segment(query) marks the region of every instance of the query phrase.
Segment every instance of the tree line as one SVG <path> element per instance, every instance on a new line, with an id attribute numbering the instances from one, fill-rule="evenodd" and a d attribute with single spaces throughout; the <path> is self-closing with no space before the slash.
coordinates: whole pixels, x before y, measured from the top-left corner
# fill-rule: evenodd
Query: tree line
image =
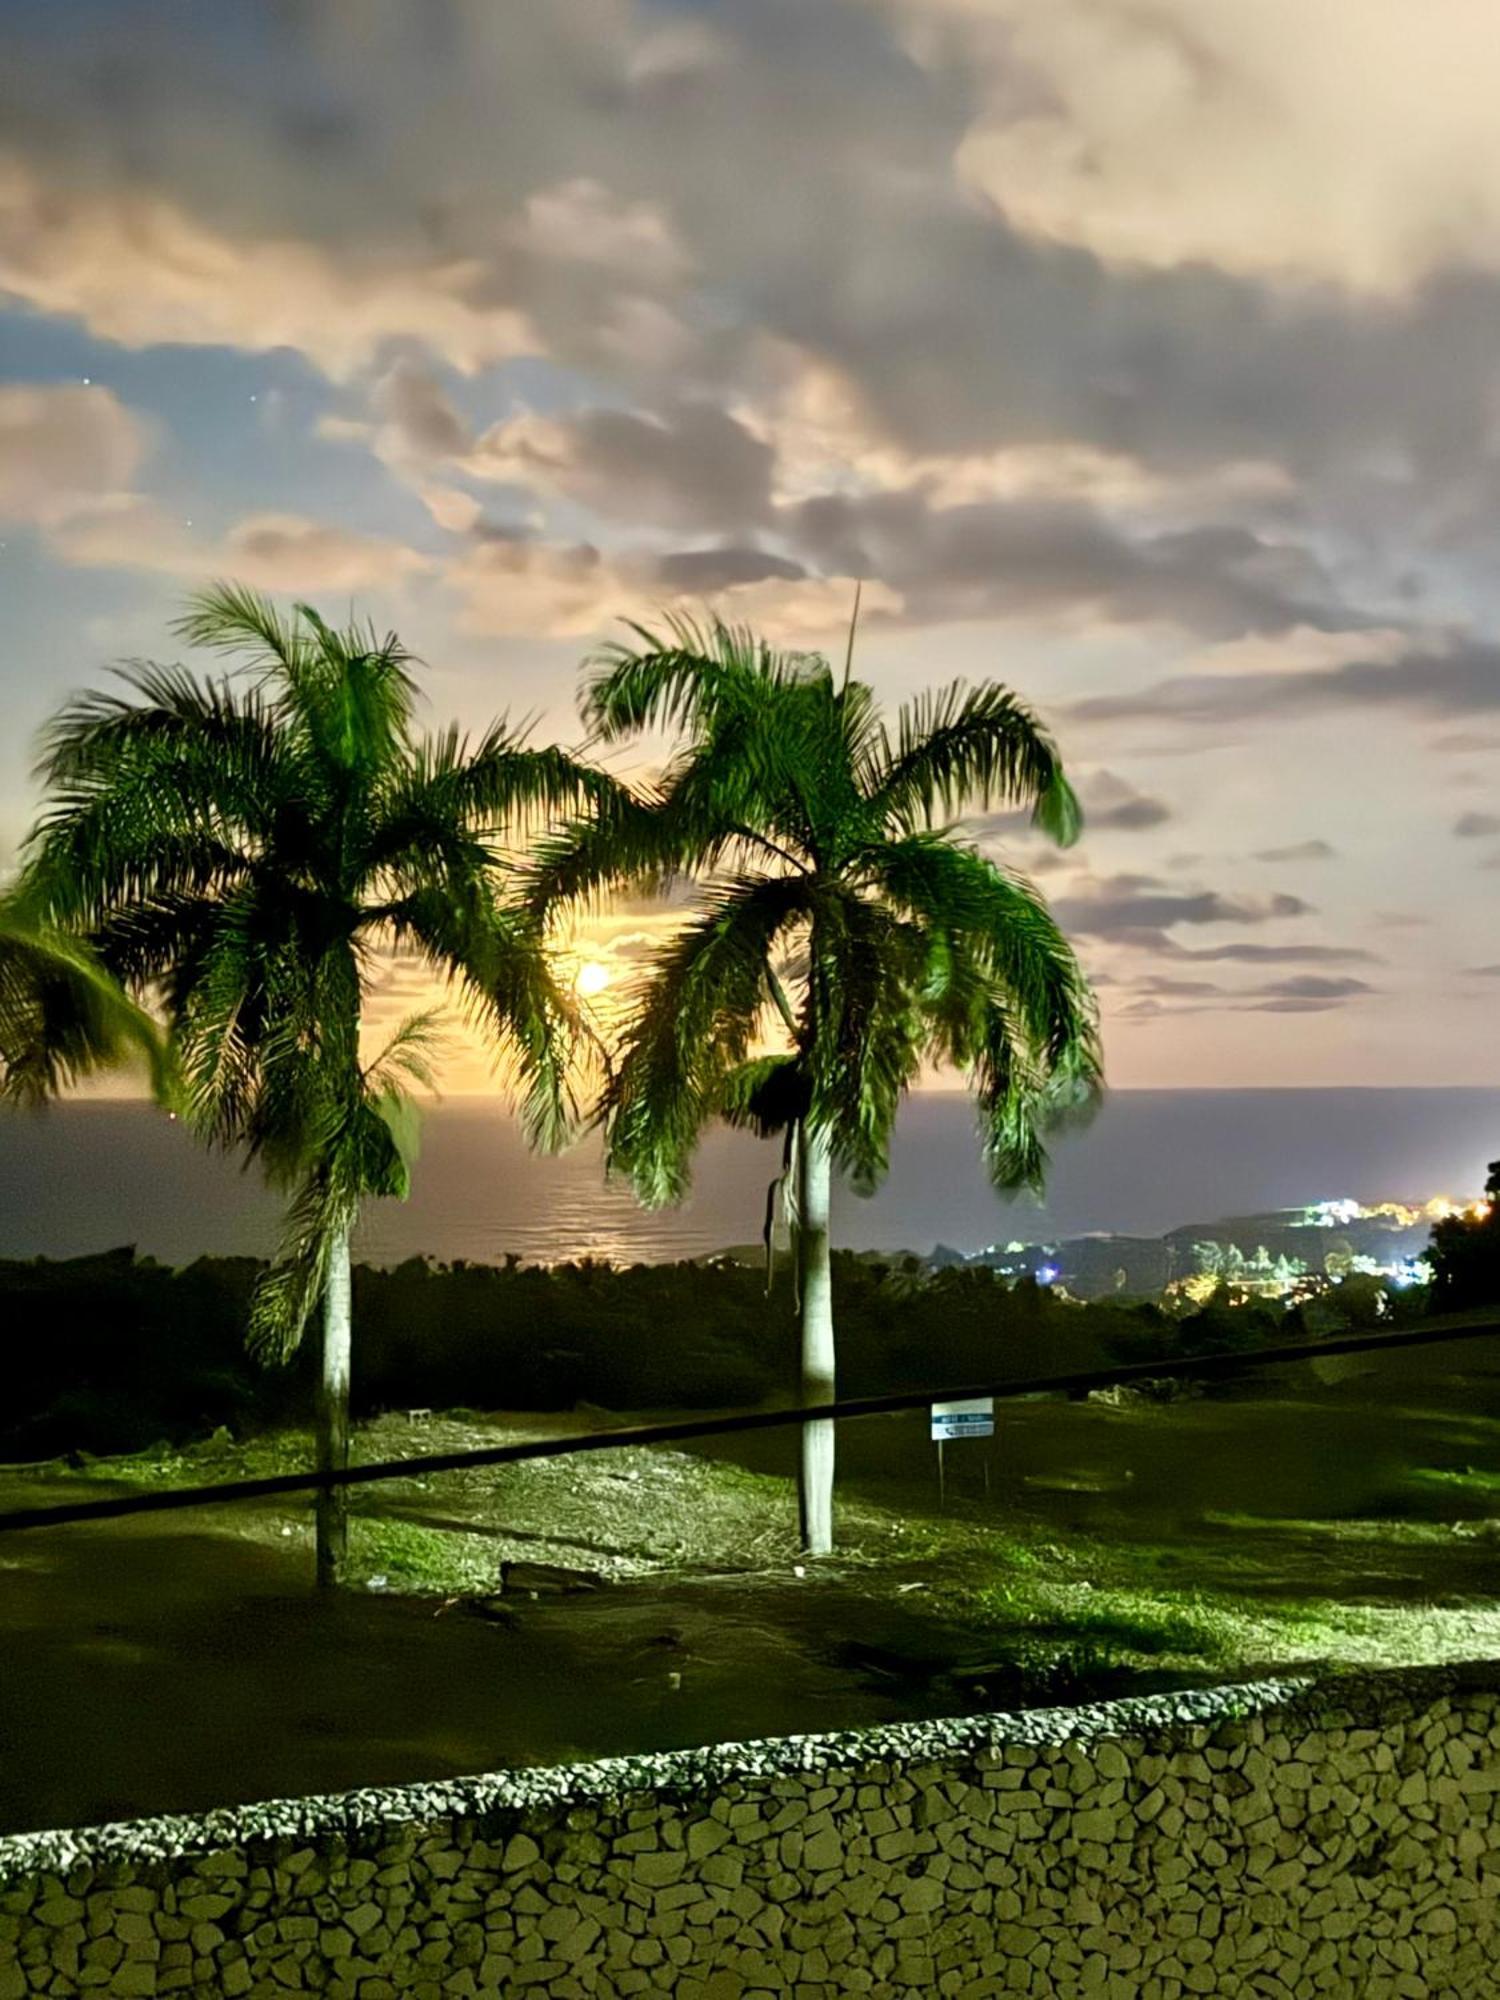
<path id="1" fill-rule="evenodd" d="M 351 1286 L 360 1346 L 351 1404 L 358 1417 L 425 1408 L 552 1411 L 584 1406 L 632 1416 L 751 1407 L 792 1400 L 799 1335 L 791 1285 L 784 1273 L 768 1296 L 762 1269 L 736 1260 L 630 1266 L 440 1263 L 414 1258 L 390 1269 L 356 1264 Z M 243 1327 L 264 1267 L 255 1259 L 204 1257 L 177 1269 L 124 1249 L 76 1259 L 0 1261 L 0 1324 L 4 1324 L 6 1396 L 0 1414 L 0 1460 L 38 1461 L 81 1452 L 100 1456 L 195 1443 L 224 1428 L 237 1437 L 304 1423 L 319 1371 L 315 1343 L 305 1343 L 284 1368 L 264 1369 L 246 1350 Z M 836 1251 L 832 1262 L 840 1308 L 840 1391 L 852 1397 L 965 1382 L 1025 1379 L 1217 1353 L 1242 1354 L 1359 1329 L 1388 1329 L 1423 1315 L 1424 1300 L 1362 1276 L 1290 1308 L 1277 1300 L 1216 1297 L 1192 1308 L 1118 1297 L 1083 1303 L 981 1266 L 945 1268 Z M 1271 1388 L 1259 1371 L 1244 1378 L 1256 1395 Z M 1193 1393 L 1167 1384 L 1131 1396 Z"/>
<path id="2" fill-rule="evenodd" d="M 375 1050 L 368 1045 L 371 994 L 392 954 L 419 962 L 505 1061 L 534 1144 L 554 1147 L 590 1123 L 604 1130 L 607 1161 L 652 1205 L 683 1197 L 700 1133 L 718 1118 L 782 1141 L 779 1188 L 795 1241 L 801 1401 L 816 1406 L 836 1395 L 829 1208 L 834 1174 L 867 1188 L 883 1175 L 899 1103 L 928 1065 L 951 1066 L 970 1081 L 989 1173 L 999 1188 L 1041 1185 L 1048 1129 L 1089 1109 L 1102 1083 L 1095 1006 L 1076 956 L 1035 887 L 961 835 L 966 811 L 1018 809 L 1061 845 L 1077 839 L 1081 816 L 1054 742 L 1025 703 L 998 682 L 954 683 L 906 702 L 889 720 L 846 657 L 787 651 L 717 619 L 638 626 L 584 662 L 581 747 L 536 746 L 502 720 L 475 737 L 417 727 L 420 666 L 397 639 L 225 583 L 192 600 L 176 634 L 230 664 L 218 675 L 150 663 L 121 670 L 119 687 L 73 697 L 45 730 L 39 772 L 45 797 L 0 924 L 0 1057 L 8 1096 L 44 1099 L 131 1050 L 146 1054 L 158 1090 L 209 1145 L 238 1152 L 286 1196 L 284 1244 L 245 1300 L 249 1347 L 264 1359 L 290 1358 L 316 1316 L 318 1469 L 347 1464 L 353 1358 L 350 1235 L 365 1200 L 406 1194 L 412 1173 L 414 1095 L 433 1084 L 441 1024 L 431 1009 L 410 1016 Z M 560 973 L 553 944 L 557 922 L 608 897 L 686 893 L 686 914 L 642 971 L 617 1041 L 604 1047 Z M 799 1487 L 803 1541 L 812 1554 L 832 1548 L 833 1424 L 803 1426 Z M 671 741 L 660 775 L 636 785 L 610 775 L 599 753 L 659 730 Z M 330 1485 L 318 1499 L 318 1575 L 336 1581 L 347 1535 L 344 1490 Z"/>

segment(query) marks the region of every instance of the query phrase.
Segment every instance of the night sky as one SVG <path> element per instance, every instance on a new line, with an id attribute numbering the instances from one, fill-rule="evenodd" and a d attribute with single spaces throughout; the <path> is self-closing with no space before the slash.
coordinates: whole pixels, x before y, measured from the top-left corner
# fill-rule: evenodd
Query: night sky
<path id="1" fill-rule="evenodd" d="M 1092 817 L 1082 848 L 1059 857 L 996 814 L 974 831 L 1044 883 L 1098 979 L 1115 1084 L 1495 1082 L 1493 1000 L 1500 991 L 1500 125 L 1493 108 L 1500 19 L 1487 0 L 1253 0 L 745 0 L 698 6 L 579 0 L 0 0 L 0 857 L 8 863 L 37 802 L 28 776 L 35 730 L 62 695 L 132 655 L 174 656 L 167 624 L 187 588 L 220 573 L 395 626 L 425 659 L 433 722 L 534 714 L 539 731 L 575 741 L 577 660 L 619 615 L 705 601 L 792 644 L 840 648 L 856 576 L 865 579 L 860 666 L 888 698 L 957 674 L 1012 680 L 1056 727 Z M 595 927 L 587 950 L 612 970 L 637 955 L 661 919 L 632 912 Z"/>

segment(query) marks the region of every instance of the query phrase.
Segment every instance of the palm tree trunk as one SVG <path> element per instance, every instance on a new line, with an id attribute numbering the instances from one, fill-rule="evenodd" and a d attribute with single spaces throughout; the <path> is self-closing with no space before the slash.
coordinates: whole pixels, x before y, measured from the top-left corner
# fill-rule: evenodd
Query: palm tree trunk
<path id="1" fill-rule="evenodd" d="M 798 1249 L 801 1301 L 801 1400 L 806 1406 L 835 1400 L 835 1346 L 832 1301 L 830 1240 L 831 1150 L 827 1134 L 802 1124 L 799 1136 Z M 835 1424 L 829 1419 L 802 1425 L 799 1494 L 802 1543 L 809 1555 L 830 1554 L 833 1544 L 833 1495 L 835 1460 Z"/>
<path id="2" fill-rule="evenodd" d="M 348 1227 L 337 1231 L 330 1250 L 323 1304 L 321 1367 L 317 1412 L 317 1451 L 319 1472 L 340 1471 L 348 1465 L 351 1364 L 351 1265 Z M 316 1506 L 316 1571 L 319 1588 L 331 1588 L 341 1581 L 347 1550 L 347 1487 L 320 1488 Z"/>

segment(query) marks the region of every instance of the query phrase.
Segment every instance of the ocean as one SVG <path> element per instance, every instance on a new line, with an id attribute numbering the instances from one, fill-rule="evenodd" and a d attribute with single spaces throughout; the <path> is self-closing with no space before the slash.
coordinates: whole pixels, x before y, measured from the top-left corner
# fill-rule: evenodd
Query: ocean
<path id="1" fill-rule="evenodd" d="M 873 1199 L 842 1192 L 835 1202 L 835 1239 L 848 1248 L 929 1251 L 939 1242 L 967 1252 L 1008 1240 L 1040 1241 L 1094 1231 L 1152 1235 L 1186 1224 L 1345 1195 L 1367 1200 L 1478 1192 L 1489 1160 L 1500 1154 L 1500 1089 L 1211 1090 L 1115 1092 L 1088 1128 L 1059 1138 L 1046 1201 L 1002 1200 L 985 1184 L 968 1100 L 956 1093 L 920 1093 L 909 1102 L 898 1130 L 889 1180 Z M 442 1259 L 667 1261 L 756 1240 L 779 1148 L 722 1130 L 706 1138 L 691 1198 L 678 1210 L 644 1213 L 625 1187 L 604 1183 L 597 1141 L 585 1141 L 560 1159 L 531 1156 L 515 1123 L 494 1100 L 451 1098 L 428 1112 L 411 1201 L 371 1203 L 356 1246 L 365 1259 L 390 1264 L 419 1253 Z M 201 1254 L 266 1254 L 276 1243 L 276 1200 L 232 1161 L 206 1154 L 180 1126 L 144 1104 L 91 1100 L 0 1121 L 0 1255 L 70 1257 L 123 1245 L 177 1264 Z"/>

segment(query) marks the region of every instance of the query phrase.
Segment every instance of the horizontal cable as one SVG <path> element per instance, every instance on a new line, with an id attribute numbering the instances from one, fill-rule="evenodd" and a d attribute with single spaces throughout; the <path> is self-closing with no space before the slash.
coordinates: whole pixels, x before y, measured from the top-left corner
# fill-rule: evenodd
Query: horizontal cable
<path id="1" fill-rule="evenodd" d="M 1500 1322 L 1459 1320 L 1446 1325 L 1429 1322 L 1393 1333 L 1352 1335 L 1236 1353 L 1123 1363 L 1091 1371 L 882 1394 L 784 1410 L 766 1410 L 372 1462 L 331 1472 L 307 1471 L 0 1511 L 0 1533 L 260 1499 L 337 1486 L 363 1486 L 388 1480 L 608 1450 L 678 1444 L 696 1439 L 910 1411 L 936 1403 L 993 1397 L 1005 1401 L 1038 1394 L 1077 1393 L 1145 1380 L 1211 1379 L 1290 1362 L 1470 1340 L 1500 1334 Z"/>

